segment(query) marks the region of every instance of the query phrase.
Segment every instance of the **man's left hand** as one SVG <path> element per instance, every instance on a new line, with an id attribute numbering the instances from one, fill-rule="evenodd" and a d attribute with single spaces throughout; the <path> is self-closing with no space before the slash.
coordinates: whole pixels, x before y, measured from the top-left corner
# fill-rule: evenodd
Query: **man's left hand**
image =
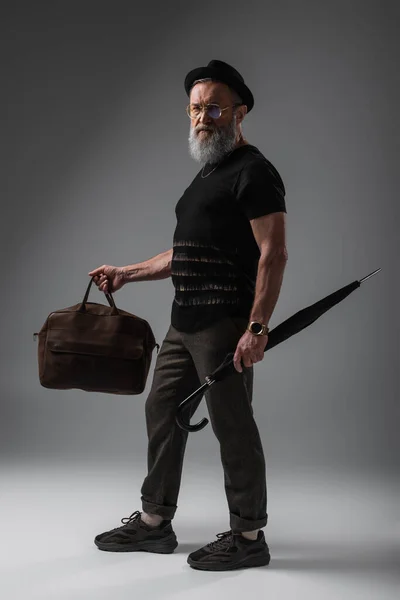
<path id="1" fill-rule="evenodd" d="M 239 372 L 242 372 L 241 359 L 245 367 L 251 367 L 253 363 L 261 361 L 264 356 L 264 350 L 268 342 L 268 335 L 263 335 L 257 336 L 246 330 L 238 342 L 234 356 L 233 361 L 235 369 Z"/>

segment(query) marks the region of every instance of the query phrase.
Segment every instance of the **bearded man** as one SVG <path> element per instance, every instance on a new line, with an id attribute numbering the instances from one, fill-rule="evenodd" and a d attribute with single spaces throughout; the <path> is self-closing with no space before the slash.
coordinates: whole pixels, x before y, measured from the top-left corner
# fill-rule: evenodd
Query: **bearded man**
<path id="1" fill-rule="evenodd" d="M 144 262 L 120 267 L 104 265 L 88 273 L 102 292 L 115 292 L 128 282 L 172 278 L 175 291 L 171 312 L 171 323 L 158 353 L 151 388 L 145 404 L 148 439 L 148 472 L 141 489 L 142 512 L 138 510 L 122 520 L 123 525 L 96 536 L 95 542 L 99 549 L 109 551 L 144 551 L 172 553 L 178 544 L 171 522 L 175 515 L 188 433 L 177 425 L 175 416 L 178 405 L 234 350 L 235 373 L 204 392 L 213 431 L 219 442 L 229 516 L 230 530 L 217 534 L 217 539 L 188 555 L 187 561 L 193 568 L 216 571 L 268 565 L 271 556 L 262 529 L 267 523 L 266 464 L 259 432 L 252 412 L 253 365 L 263 359 L 268 337 L 268 325 L 279 296 L 287 259 L 285 235 L 285 187 L 277 170 L 258 148 L 247 141 L 242 134 L 242 120 L 253 108 L 254 98 L 240 73 L 224 61 L 212 60 L 207 66 L 194 69 L 186 76 L 184 86 L 189 99 L 187 113 L 190 119 L 189 150 L 191 157 L 203 165 L 175 206 L 176 224 L 172 248 Z M 190 419 L 199 401 L 186 416 Z"/>

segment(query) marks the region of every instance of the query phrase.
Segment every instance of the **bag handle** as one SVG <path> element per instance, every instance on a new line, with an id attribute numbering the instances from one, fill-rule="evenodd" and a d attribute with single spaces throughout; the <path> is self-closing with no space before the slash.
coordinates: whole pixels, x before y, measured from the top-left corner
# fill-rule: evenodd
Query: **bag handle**
<path id="1" fill-rule="evenodd" d="M 90 281 L 87 288 L 85 295 L 81 304 L 78 310 L 80 312 L 85 312 L 86 310 L 86 302 L 87 302 L 91 286 L 93 282 L 94 278 L 94 276 L 93 276 Z M 105 295 L 109 304 L 112 308 L 111 314 L 115 315 L 119 315 L 119 312 L 117 307 L 116 306 L 112 295 L 111 292 L 104 292 Z"/>

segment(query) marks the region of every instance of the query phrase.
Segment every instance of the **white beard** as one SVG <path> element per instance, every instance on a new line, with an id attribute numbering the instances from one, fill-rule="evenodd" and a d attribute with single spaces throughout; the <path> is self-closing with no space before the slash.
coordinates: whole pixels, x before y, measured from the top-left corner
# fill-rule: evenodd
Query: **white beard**
<path id="1" fill-rule="evenodd" d="M 214 125 L 209 133 L 197 133 L 203 128 L 208 129 L 207 125 L 200 124 L 196 129 L 190 126 L 189 139 L 188 137 L 189 147 L 189 153 L 194 160 L 203 163 L 216 163 L 222 160 L 223 157 L 234 149 L 236 145 L 236 115 L 234 114 L 230 123 L 225 127 L 218 127 Z"/>

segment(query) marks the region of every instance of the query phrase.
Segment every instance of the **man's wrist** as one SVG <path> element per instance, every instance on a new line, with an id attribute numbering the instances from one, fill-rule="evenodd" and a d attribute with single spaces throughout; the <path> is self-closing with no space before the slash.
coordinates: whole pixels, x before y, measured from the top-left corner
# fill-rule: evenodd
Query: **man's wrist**
<path id="1" fill-rule="evenodd" d="M 122 276 L 122 277 L 124 284 L 125 284 L 131 281 L 131 274 L 130 269 L 132 268 L 128 265 L 126 266 L 120 267 L 120 273 Z"/>

